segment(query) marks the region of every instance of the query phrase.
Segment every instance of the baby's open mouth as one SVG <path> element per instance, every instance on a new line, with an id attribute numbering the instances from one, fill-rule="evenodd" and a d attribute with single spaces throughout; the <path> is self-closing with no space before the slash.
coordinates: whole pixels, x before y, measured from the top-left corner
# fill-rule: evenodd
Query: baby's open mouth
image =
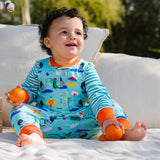
<path id="1" fill-rule="evenodd" d="M 70 44 L 66 44 L 66 46 L 77 46 L 77 44 L 75 43 L 68 43 Z"/>

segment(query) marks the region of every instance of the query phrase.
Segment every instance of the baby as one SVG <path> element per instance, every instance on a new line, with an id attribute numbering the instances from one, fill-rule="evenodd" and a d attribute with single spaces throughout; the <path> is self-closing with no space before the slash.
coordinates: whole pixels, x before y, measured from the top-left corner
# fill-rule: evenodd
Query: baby
<path id="1" fill-rule="evenodd" d="M 94 67 L 93 63 L 85 61 L 79 57 L 79 55 L 83 49 L 84 45 L 84 41 L 87 37 L 87 25 L 85 20 L 79 13 L 77 9 L 73 8 L 73 9 L 62 8 L 53 11 L 47 15 L 45 20 L 39 27 L 40 41 L 41 47 L 51 57 L 37 61 L 29 73 L 25 81 L 21 86 L 26 92 L 26 98 L 24 103 L 14 103 L 9 98 L 9 93 L 6 92 L 7 100 L 13 107 L 10 113 L 10 120 L 13 128 L 17 135 L 19 136 L 17 140 L 17 146 L 22 147 L 29 144 L 35 144 L 42 145 L 46 143 L 43 138 L 83 138 L 88 139 L 94 136 L 101 130 L 104 134 L 107 127 L 113 124 L 117 127 L 121 127 L 123 134 L 122 140 L 140 141 L 145 136 L 146 132 L 146 127 L 144 123 L 138 121 L 132 129 L 125 113 L 120 106 L 114 101 L 110 97 L 105 87 L 101 82 Z M 31 105 L 32 102 L 36 102 L 36 106 Z"/>

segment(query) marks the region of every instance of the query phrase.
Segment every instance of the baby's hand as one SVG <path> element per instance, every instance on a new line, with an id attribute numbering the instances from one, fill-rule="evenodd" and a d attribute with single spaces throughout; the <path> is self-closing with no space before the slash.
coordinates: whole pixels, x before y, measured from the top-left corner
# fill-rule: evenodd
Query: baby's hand
<path id="1" fill-rule="evenodd" d="M 21 103 L 16 103 L 9 99 L 9 92 L 7 92 L 6 94 L 5 92 L 6 98 L 7 96 L 6 101 L 12 105 L 13 106 L 19 106 L 23 104 Z M 18 84 L 17 88 L 21 88 L 20 84 L 19 86 Z"/>
<path id="2" fill-rule="evenodd" d="M 105 132 L 106 128 L 110 126 L 110 125 L 114 125 L 118 128 L 119 127 L 122 129 L 123 135 L 125 132 L 123 125 L 119 122 L 113 119 L 107 119 L 109 120 L 105 120 L 103 123 L 102 130 L 102 132 L 105 136 Z"/>

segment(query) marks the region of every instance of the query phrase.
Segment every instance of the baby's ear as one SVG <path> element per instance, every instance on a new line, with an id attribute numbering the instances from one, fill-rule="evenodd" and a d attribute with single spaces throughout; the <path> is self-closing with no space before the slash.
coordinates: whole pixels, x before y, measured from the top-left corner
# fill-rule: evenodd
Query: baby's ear
<path id="1" fill-rule="evenodd" d="M 45 37 L 47 38 L 44 38 L 44 43 L 47 48 L 51 48 L 51 45 L 49 37 Z"/>

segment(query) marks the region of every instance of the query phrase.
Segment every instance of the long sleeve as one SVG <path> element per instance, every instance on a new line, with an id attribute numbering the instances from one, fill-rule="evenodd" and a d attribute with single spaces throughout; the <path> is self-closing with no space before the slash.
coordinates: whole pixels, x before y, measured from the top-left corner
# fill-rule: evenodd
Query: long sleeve
<path id="1" fill-rule="evenodd" d="M 29 103 L 31 103 L 36 100 L 38 92 L 38 74 L 37 76 L 39 68 L 39 64 L 40 63 L 36 62 L 32 69 L 30 71 L 27 77 L 26 78 L 25 82 L 21 85 L 24 90 L 26 90 L 30 97 Z"/>
<path id="2" fill-rule="evenodd" d="M 109 119 L 116 119 L 114 115 L 113 107 L 111 98 L 110 97 L 104 85 L 102 85 L 101 81 L 95 69 L 94 70 L 94 65 L 92 63 L 88 63 L 88 65 L 85 69 L 85 78 L 86 90 L 88 94 L 90 104 L 93 112 L 97 118 L 100 124 L 102 124 L 104 120 Z"/>

